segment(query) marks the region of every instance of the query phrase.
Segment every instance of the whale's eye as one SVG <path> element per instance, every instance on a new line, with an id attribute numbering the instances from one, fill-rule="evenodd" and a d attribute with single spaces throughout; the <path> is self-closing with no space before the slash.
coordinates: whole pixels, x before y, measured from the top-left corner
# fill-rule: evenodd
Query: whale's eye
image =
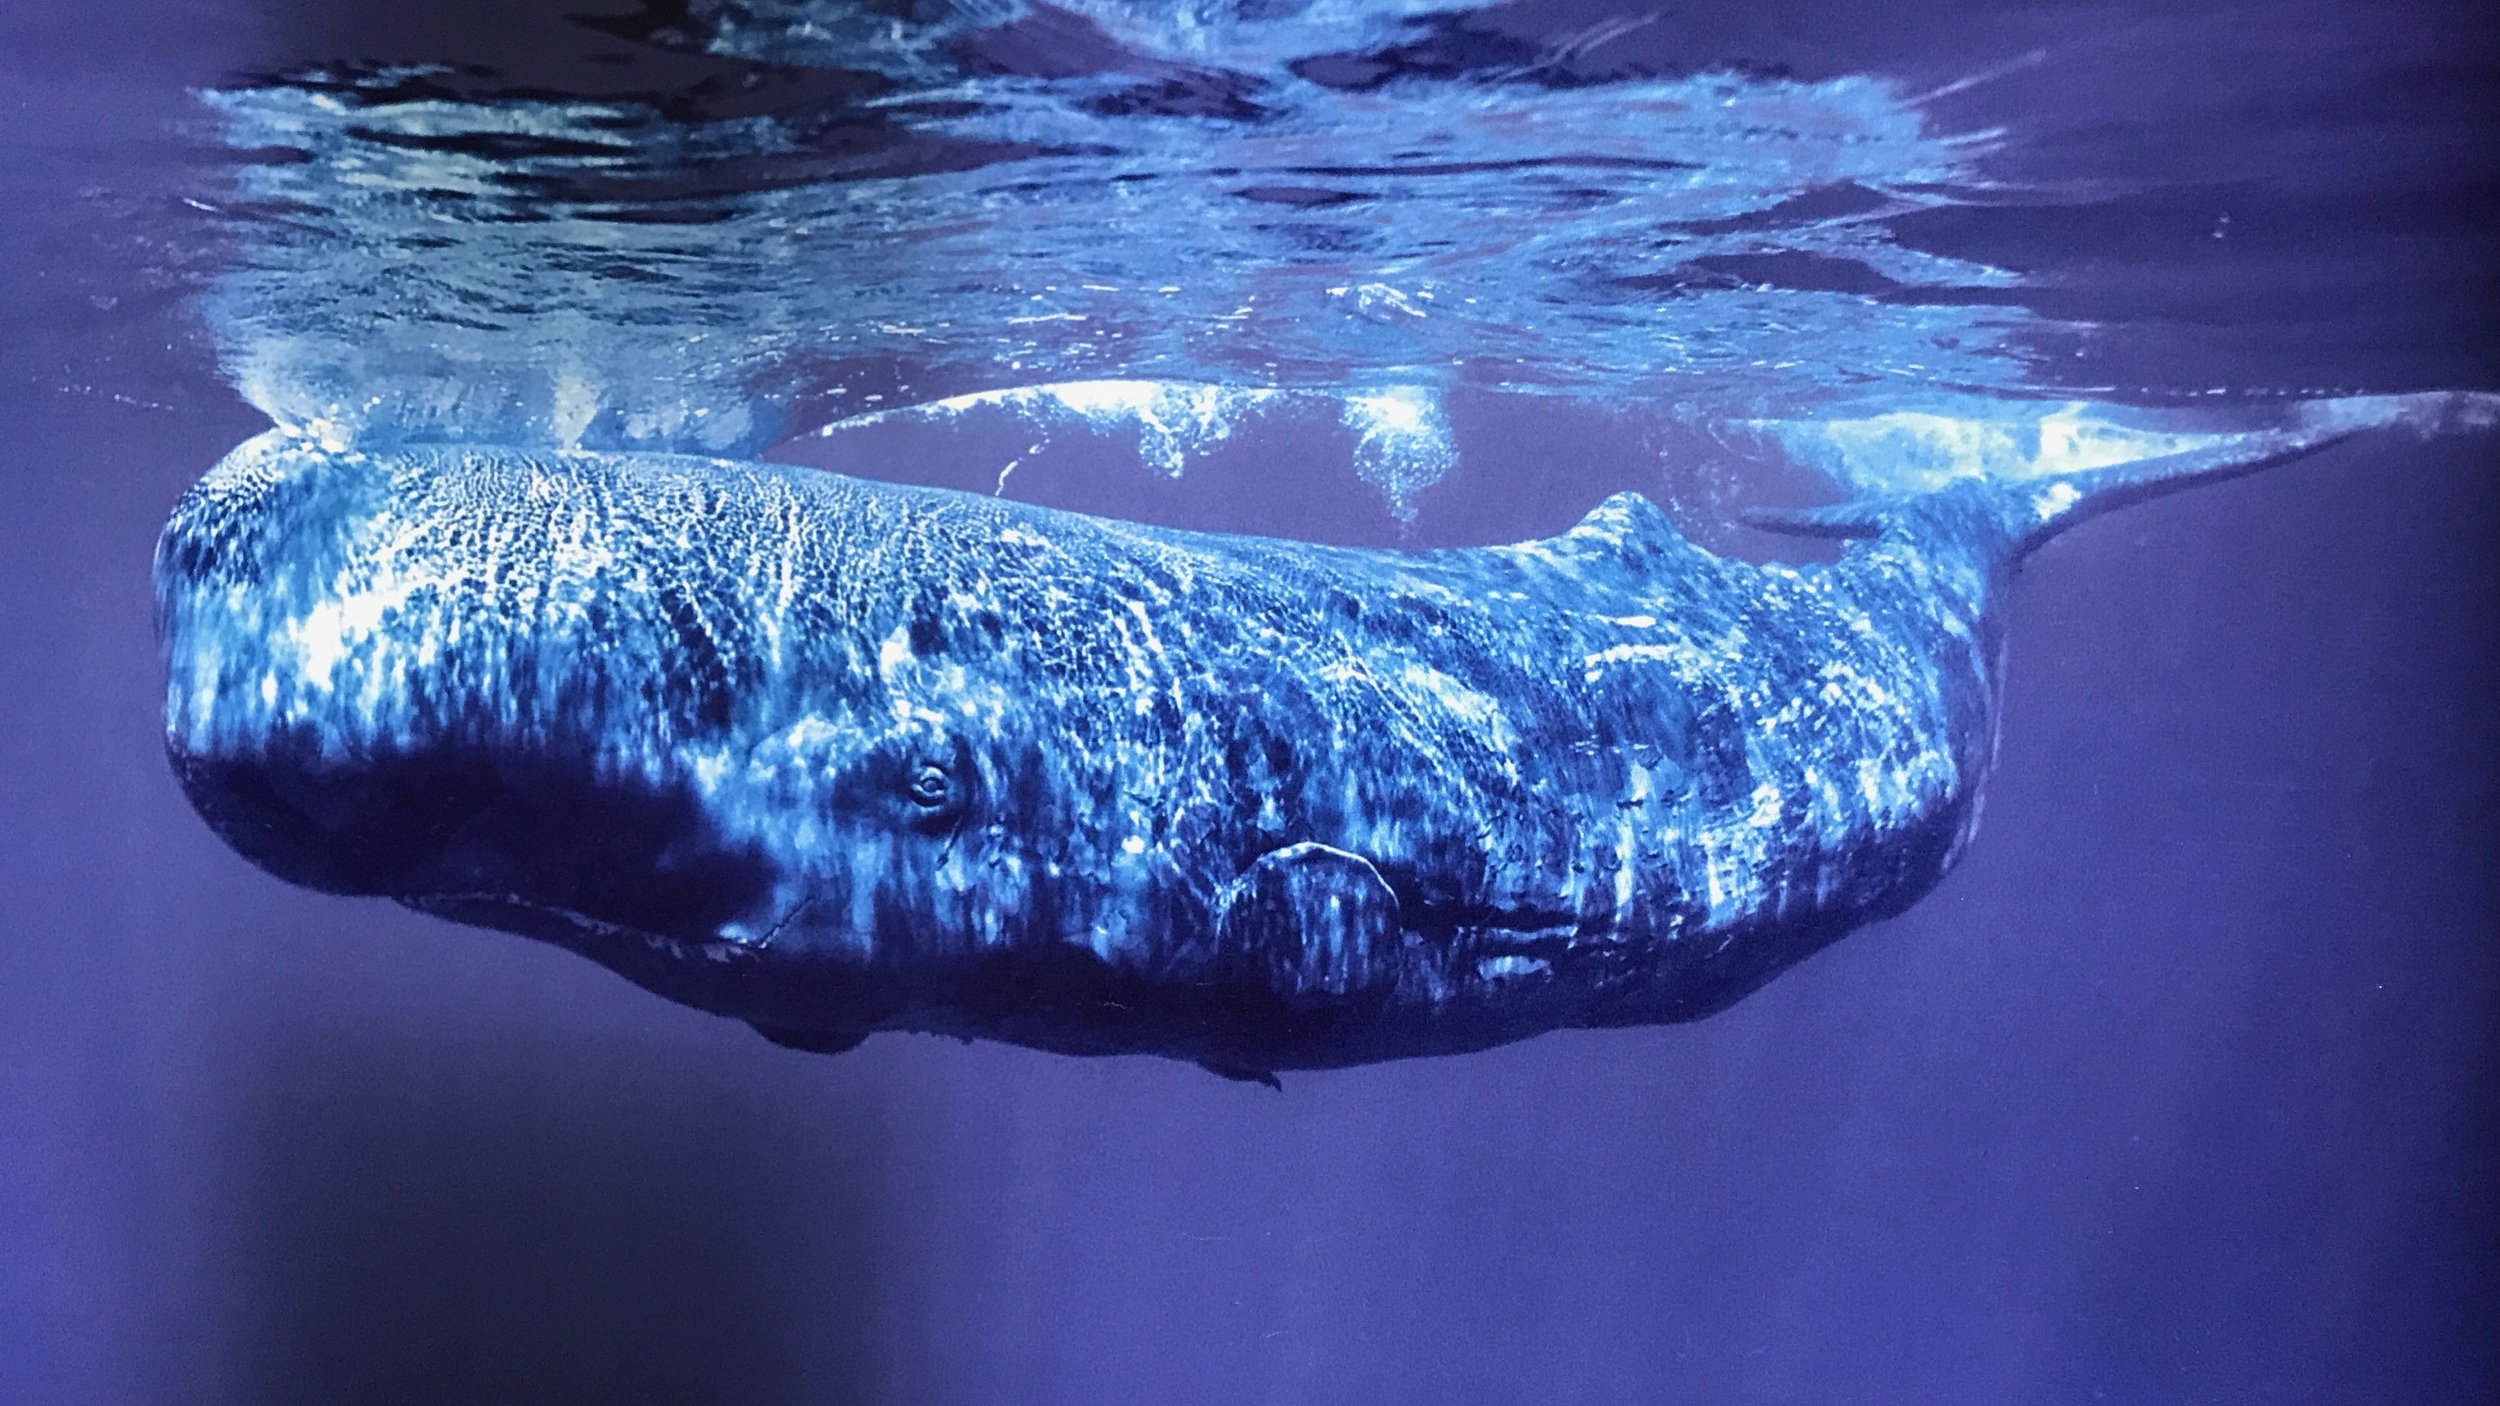
<path id="1" fill-rule="evenodd" d="M 913 802 L 924 809 L 935 810 L 946 805 L 951 793 L 949 778 L 943 768 L 933 763 L 926 763 L 916 769 L 908 782 L 907 793 Z"/>

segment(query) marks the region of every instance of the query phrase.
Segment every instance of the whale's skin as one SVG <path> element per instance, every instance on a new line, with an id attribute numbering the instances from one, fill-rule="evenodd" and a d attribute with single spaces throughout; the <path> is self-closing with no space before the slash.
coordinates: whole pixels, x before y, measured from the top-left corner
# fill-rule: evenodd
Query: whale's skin
<path id="1" fill-rule="evenodd" d="M 158 550 L 171 758 L 196 807 L 239 850 L 284 878 L 559 941 L 653 990 L 805 1048 L 840 1049 L 879 1029 L 937 1031 L 1075 1053 L 1153 1052 L 1244 1075 L 1482 1048 L 1556 1028 L 1680 1021 L 1718 1010 L 1839 935 L 1926 893 L 1970 838 L 1996 732 L 1999 641 L 1991 606 L 2011 553 L 1977 513 L 1950 532 L 1886 532 L 1823 564 L 1752 564 L 1713 556 L 1634 494 L 1608 500 L 1569 533 L 1508 547 L 1378 552 L 1156 529 L 981 497 L 753 463 L 480 446 L 348 452 L 273 433 L 238 448 L 179 503 Z"/>

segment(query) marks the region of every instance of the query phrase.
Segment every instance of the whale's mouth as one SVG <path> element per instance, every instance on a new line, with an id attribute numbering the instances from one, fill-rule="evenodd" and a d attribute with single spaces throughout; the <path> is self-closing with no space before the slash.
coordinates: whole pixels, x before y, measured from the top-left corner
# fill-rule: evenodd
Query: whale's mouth
<path id="1" fill-rule="evenodd" d="M 476 892 L 403 897 L 399 900 L 410 909 L 465 925 L 484 927 L 545 941 L 614 966 L 651 963 L 732 965 L 757 959 L 763 947 L 718 936 L 706 940 L 653 931 L 507 893 Z"/>

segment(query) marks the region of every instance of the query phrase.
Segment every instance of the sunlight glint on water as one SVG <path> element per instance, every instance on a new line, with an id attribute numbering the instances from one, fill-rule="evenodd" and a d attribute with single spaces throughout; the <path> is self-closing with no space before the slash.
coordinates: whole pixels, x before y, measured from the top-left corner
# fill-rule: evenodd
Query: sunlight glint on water
<path id="1" fill-rule="evenodd" d="M 749 454 L 809 427 L 921 405 L 928 416 L 1034 386 L 1130 387 L 1114 396 L 1024 395 L 1018 413 L 1131 424 L 1144 462 L 1167 474 L 1277 393 L 1341 401 L 1362 477 L 1398 506 L 1444 473 L 1454 448 L 1438 400 L 1458 388 L 1562 397 L 1710 423 L 1790 416 L 1900 386 L 2025 391 L 2007 273 L 1903 247 L 1885 218 L 1954 198 L 1975 146 L 1932 125 L 1887 81 L 1856 77 L 1811 83 L 1722 72 L 1565 83 L 1531 65 L 1397 72 L 1395 18 L 1412 7 L 1304 6 L 1277 23 L 1215 22 L 1208 7 L 1090 7 L 1114 22 L 1056 38 L 1075 73 L 998 73 L 1000 45 L 1035 42 L 1016 7 L 968 7 L 922 32 L 845 7 L 714 6 L 715 50 L 853 69 L 864 97 L 738 116 L 507 93 L 472 75 L 411 68 L 322 72 L 210 94 L 231 147 L 250 154 L 238 193 L 249 255 L 207 300 L 231 374 L 277 423 L 341 443 L 452 439 Z"/>

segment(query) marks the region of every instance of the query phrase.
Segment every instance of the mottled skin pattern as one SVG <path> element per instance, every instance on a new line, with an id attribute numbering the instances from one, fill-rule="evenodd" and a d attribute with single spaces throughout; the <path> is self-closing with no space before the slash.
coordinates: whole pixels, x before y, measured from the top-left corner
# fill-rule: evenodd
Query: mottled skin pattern
<path id="1" fill-rule="evenodd" d="M 347 453 L 272 434 L 241 446 L 182 500 L 158 550 L 171 754 L 194 804 L 237 849 L 284 878 L 555 940 L 672 999 L 749 1021 L 780 1042 L 830 1051 L 883 1028 L 943 1032 L 1075 1053 L 1155 1052 L 1240 1075 L 1481 1048 L 1552 1029 L 1687 1020 L 1719 1009 L 1854 926 L 1903 908 L 1934 885 L 1970 836 L 1995 735 L 1999 638 L 1990 603 L 2024 542 L 2080 497 L 2065 483 L 2010 494 L 1975 483 L 1823 526 L 1861 536 L 1831 565 L 1750 565 L 1711 556 L 1634 495 L 1612 498 L 1568 534 L 1505 548 L 1381 553 L 1152 529 L 978 497 L 748 463 L 473 447 Z M 2324 441 L 2258 442 L 2177 472 L 2205 476 Z"/>

